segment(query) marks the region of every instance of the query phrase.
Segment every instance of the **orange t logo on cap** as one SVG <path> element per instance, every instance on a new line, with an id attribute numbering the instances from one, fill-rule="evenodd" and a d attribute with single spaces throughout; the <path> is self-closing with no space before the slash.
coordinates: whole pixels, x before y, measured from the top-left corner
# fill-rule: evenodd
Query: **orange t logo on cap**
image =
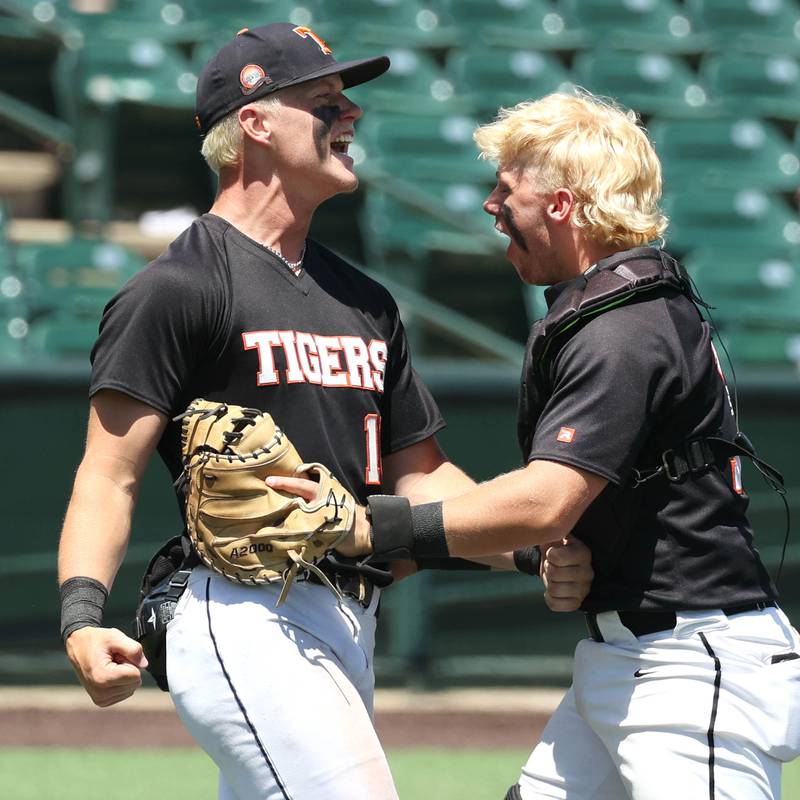
<path id="1" fill-rule="evenodd" d="M 329 55 L 332 54 L 332 50 L 325 41 L 311 30 L 310 28 L 302 26 L 293 28 L 293 32 L 305 39 L 309 37 L 313 39 L 320 48 L 323 54 Z"/>

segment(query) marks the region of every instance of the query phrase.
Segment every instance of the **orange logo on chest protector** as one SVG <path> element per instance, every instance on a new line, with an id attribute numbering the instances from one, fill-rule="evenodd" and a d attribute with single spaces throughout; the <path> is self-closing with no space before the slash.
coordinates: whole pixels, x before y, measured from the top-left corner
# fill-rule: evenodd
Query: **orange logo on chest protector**
<path id="1" fill-rule="evenodd" d="M 575 428 L 565 427 L 561 427 L 559 432 L 557 436 L 557 441 L 564 443 L 572 443 L 574 439 L 576 432 Z"/>
<path id="2" fill-rule="evenodd" d="M 332 54 L 332 50 L 325 41 L 311 30 L 310 28 L 302 26 L 293 28 L 293 32 L 305 39 L 310 37 L 319 47 L 323 54 L 328 55 Z"/>

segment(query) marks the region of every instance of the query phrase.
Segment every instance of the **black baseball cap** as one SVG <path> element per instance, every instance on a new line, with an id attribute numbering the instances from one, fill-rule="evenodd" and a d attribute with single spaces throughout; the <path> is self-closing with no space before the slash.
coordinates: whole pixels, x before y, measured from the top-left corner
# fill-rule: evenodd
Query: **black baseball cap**
<path id="1" fill-rule="evenodd" d="M 331 48 L 309 28 L 288 23 L 276 23 L 242 30 L 205 65 L 199 77 L 196 92 L 196 125 L 204 136 L 213 125 L 233 110 L 280 89 L 330 75 L 339 74 L 346 88 L 366 82 L 384 73 L 389 67 L 389 57 L 383 56 L 338 63 L 333 57 Z"/>

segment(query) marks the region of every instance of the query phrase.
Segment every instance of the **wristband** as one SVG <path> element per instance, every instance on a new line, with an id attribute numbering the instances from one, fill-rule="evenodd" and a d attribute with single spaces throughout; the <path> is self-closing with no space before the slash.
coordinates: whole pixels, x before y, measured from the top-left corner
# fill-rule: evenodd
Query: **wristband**
<path id="1" fill-rule="evenodd" d="M 539 577 L 541 562 L 541 552 L 539 547 L 535 545 L 529 547 L 513 551 L 513 558 L 515 566 L 518 571 Z"/>
<path id="2" fill-rule="evenodd" d="M 89 626 L 102 627 L 104 606 L 108 596 L 108 591 L 102 583 L 93 578 L 82 576 L 77 576 L 67 580 L 60 586 L 61 602 L 61 634 L 64 642 L 71 633 L 78 629 Z"/>
<path id="3" fill-rule="evenodd" d="M 371 495 L 367 502 L 367 516 L 371 523 L 370 537 L 373 551 L 372 558 L 377 561 L 388 561 L 402 559 L 429 558 L 447 558 L 449 554 L 442 518 L 442 502 L 434 502 L 411 507 L 407 498 L 389 495 Z"/>

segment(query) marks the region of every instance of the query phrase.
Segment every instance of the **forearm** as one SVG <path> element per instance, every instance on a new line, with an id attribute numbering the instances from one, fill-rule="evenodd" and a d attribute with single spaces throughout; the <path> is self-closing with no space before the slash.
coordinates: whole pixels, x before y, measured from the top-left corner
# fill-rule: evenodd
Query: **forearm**
<path id="1" fill-rule="evenodd" d="M 60 539 L 58 566 L 59 584 L 73 576 L 84 576 L 96 579 L 109 589 L 123 560 L 129 539 L 131 522 L 135 501 L 135 493 L 89 464 L 82 464 L 77 474 Z"/>
<path id="2" fill-rule="evenodd" d="M 471 559 L 562 540 L 572 529 L 579 518 L 607 483 L 606 479 L 574 467 L 545 461 L 535 461 L 524 468 L 489 481 L 456 498 L 409 508 L 403 499 L 375 498 L 376 504 L 371 500 L 373 537 L 367 542 L 363 533 L 357 533 L 353 543 L 359 552 L 375 551 L 388 557 L 434 557 L 454 556 Z"/>

